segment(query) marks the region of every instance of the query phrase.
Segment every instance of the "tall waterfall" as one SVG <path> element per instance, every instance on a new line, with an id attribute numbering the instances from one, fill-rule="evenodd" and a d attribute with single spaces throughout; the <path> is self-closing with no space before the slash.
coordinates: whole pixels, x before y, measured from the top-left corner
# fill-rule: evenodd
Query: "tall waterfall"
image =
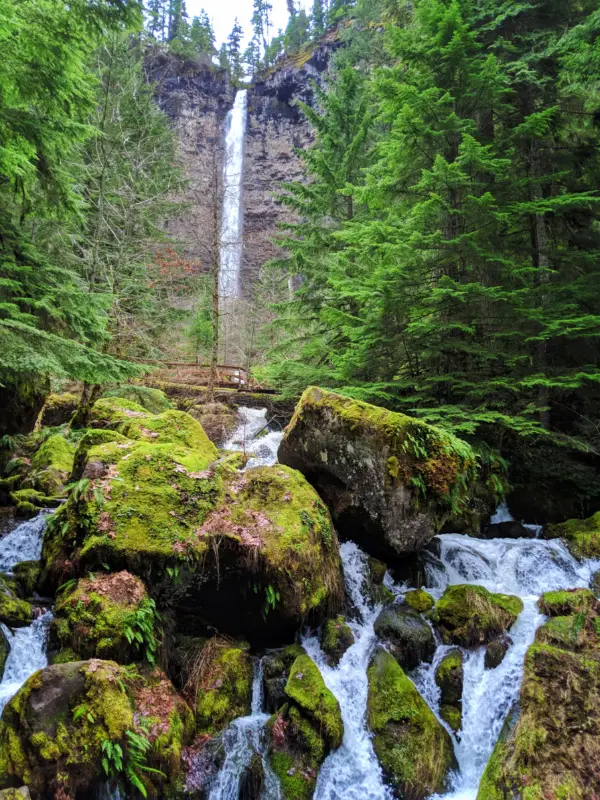
<path id="1" fill-rule="evenodd" d="M 221 297 L 237 297 L 239 293 L 239 279 L 242 256 L 242 237 L 243 221 L 242 198 L 244 149 L 247 109 L 247 90 L 239 90 L 236 95 L 233 108 L 228 115 L 225 148 L 225 162 L 223 188 L 223 199 L 220 244 L 220 261 L 219 290 Z"/>

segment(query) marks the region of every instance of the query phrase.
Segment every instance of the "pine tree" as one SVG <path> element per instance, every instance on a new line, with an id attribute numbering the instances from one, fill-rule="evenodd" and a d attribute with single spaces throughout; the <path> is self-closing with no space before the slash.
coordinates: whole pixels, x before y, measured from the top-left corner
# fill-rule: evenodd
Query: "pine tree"
<path id="1" fill-rule="evenodd" d="M 272 4 L 267 0 L 253 0 L 253 12 L 251 20 L 254 33 L 254 38 L 259 47 L 262 47 L 262 52 L 266 51 L 269 43 L 269 33 L 271 26 L 271 20 Z"/>
<path id="2" fill-rule="evenodd" d="M 326 11 L 323 0 L 313 0 L 313 3 L 311 17 L 311 28 L 313 36 L 316 39 L 323 35 L 326 29 Z"/>
<path id="3" fill-rule="evenodd" d="M 294 7 L 294 13 L 290 15 L 284 36 L 284 43 L 286 52 L 295 52 L 310 40 L 310 21 L 305 9 L 296 10 Z"/>
<path id="4" fill-rule="evenodd" d="M 234 81 L 239 82 L 243 79 L 244 74 L 241 50 L 241 44 L 243 37 L 243 30 L 236 17 L 233 29 L 227 39 L 226 47 L 227 61 L 231 75 Z"/>
<path id="5" fill-rule="evenodd" d="M 204 9 L 202 9 L 199 17 L 194 17 L 190 29 L 190 38 L 194 51 L 202 54 L 206 54 L 211 56 L 216 54 L 215 43 L 215 35 L 208 15 Z"/>

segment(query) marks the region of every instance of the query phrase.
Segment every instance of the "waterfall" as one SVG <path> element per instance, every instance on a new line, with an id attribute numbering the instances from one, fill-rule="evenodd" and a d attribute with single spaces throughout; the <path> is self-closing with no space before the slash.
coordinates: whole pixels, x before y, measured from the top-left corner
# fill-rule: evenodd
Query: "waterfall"
<path id="1" fill-rule="evenodd" d="M 47 665 L 46 646 L 53 614 L 46 612 L 27 627 L 17 629 L 13 632 L 3 625 L 1 626 L 10 648 L 6 663 L 3 677 L 0 683 L 0 714 L 9 701 L 32 674 Z M 22 561 L 39 559 L 41 554 L 42 537 L 47 515 L 43 512 L 34 518 L 22 523 L 0 541 L 0 572 L 9 573 L 16 564 Z"/>
<path id="2" fill-rule="evenodd" d="M 257 466 L 266 466 L 274 465 L 277 461 L 277 452 L 283 435 L 283 431 L 268 431 L 267 408 L 257 409 L 246 407 L 240 407 L 238 411 L 240 418 L 240 423 L 230 438 L 222 448 L 226 450 L 240 450 L 252 454 L 247 463 L 246 469 Z"/>
<path id="3" fill-rule="evenodd" d="M 242 243 L 243 217 L 242 200 L 244 149 L 247 109 L 247 90 L 239 90 L 236 95 L 233 108 L 228 114 L 226 131 L 222 215 L 220 238 L 220 259 L 219 292 L 222 297 L 239 297 L 239 279 L 243 248 Z"/>

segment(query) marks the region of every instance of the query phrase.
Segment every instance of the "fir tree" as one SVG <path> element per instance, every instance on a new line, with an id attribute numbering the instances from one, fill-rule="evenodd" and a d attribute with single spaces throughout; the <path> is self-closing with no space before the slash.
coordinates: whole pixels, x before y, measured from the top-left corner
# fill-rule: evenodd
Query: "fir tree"
<path id="1" fill-rule="evenodd" d="M 202 9 L 199 17 L 194 17 L 190 29 L 190 38 L 194 50 L 199 53 L 206 54 L 211 56 L 216 54 L 215 43 L 215 35 L 208 15 L 204 9 Z"/>
<path id="2" fill-rule="evenodd" d="M 227 39 L 226 47 L 227 61 L 231 75 L 234 81 L 239 82 L 243 79 L 244 71 L 241 50 L 241 44 L 243 36 L 243 30 L 236 17 L 233 29 Z"/>
<path id="3" fill-rule="evenodd" d="M 314 39 L 318 39 L 325 32 L 326 26 L 326 11 L 323 0 L 313 0 L 313 3 L 311 17 L 311 28 Z"/>

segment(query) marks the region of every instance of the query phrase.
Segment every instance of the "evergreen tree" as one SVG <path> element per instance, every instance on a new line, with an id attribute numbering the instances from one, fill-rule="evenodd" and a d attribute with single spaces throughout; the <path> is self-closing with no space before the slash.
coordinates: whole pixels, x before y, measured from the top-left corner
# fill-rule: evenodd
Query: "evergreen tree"
<path id="1" fill-rule="evenodd" d="M 347 16 L 354 3 L 350 0 L 330 0 L 327 15 L 327 25 L 328 27 L 335 24 L 342 19 Z"/>
<path id="2" fill-rule="evenodd" d="M 204 9 L 202 9 L 199 17 L 194 17 L 190 29 L 190 38 L 194 51 L 203 54 L 212 55 L 216 54 L 215 43 L 215 35 L 208 15 Z"/>
<path id="3" fill-rule="evenodd" d="M 326 29 L 326 11 L 323 0 L 313 0 L 313 3 L 311 17 L 311 28 L 313 36 L 316 39 L 323 35 Z"/>
<path id="4" fill-rule="evenodd" d="M 239 82 L 243 79 L 244 74 L 241 50 L 241 44 L 243 37 L 243 30 L 236 17 L 233 29 L 227 39 L 226 47 L 227 61 L 231 75 L 234 81 Z"/>
<path id="5" fill-rule="evenodd" d="M 291 14 L 285 31 L 284 38 L 285 50 L 288 52 L 295 52 L 310 40 L 310 21 L 305 9 L 296 10 L 292 3 L 293 14 Z"/>
<path id="6" fill-rule="evenodd" d="M 254 33 L 254 38 L 258 46 L 262 48 L 262 52 L 266 51 L 269 43 L 269 33 L 271 26 L 271 20 L 272 4 L 267 0 L 253 0 L 253 12 L 251 20 Z"/>

